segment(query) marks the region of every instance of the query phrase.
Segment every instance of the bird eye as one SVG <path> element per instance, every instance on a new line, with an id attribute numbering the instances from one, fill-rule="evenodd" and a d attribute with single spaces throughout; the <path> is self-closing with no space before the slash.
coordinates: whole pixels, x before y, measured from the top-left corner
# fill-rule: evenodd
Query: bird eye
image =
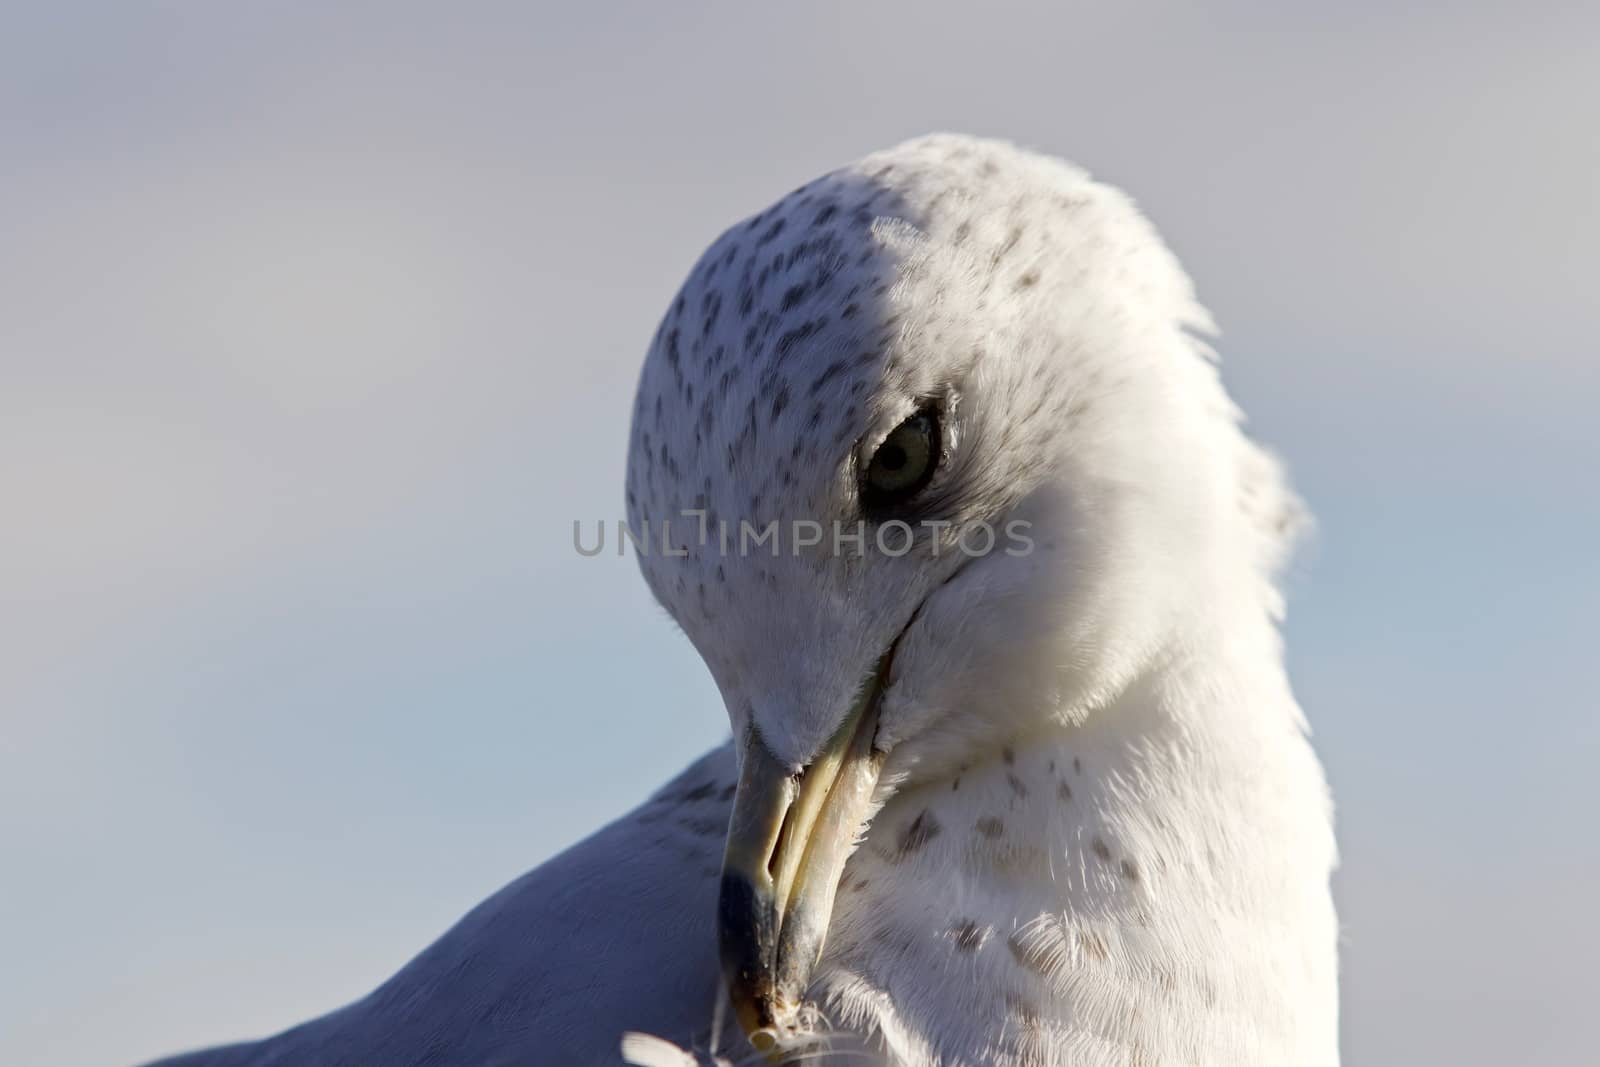
<path id="1" fill-rule="evenodd" d="M 940 458 L 941 438 L 938 411 L 930 405 L 919 410 L 889 433 L 873 455 L 862 476 L 862 503 L 867 510 L 877 510 L 903 503 L 921 491 L 933 477 Z"/>

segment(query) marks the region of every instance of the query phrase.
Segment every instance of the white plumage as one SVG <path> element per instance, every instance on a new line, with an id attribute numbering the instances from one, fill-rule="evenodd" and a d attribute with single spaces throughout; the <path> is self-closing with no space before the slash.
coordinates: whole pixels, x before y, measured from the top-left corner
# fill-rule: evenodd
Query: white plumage
<path id="1" fill-rule="evenodd" d="M 1244 435 L 1201 336 L 1211 329 L 1184 273 L 1126 198 L 1067 165 L 996 142 L 940 135 L 908 142 L 809 184 L 719 239 L 692 272 L 652 345 L 639 386 L 627 483 L 630 522 L 669 527 L 683 553 L 642 556 L 645 578 L 705 659 L 726 701 L 734 736 L 638 810 L 495 896 L 367 1000 L 265 1043 L 200 1055 L 196 1063 L 617 1063 L 626 1031 L 632 1061 L 667 1065 L 679 1046 L 742 1061 L 750 1051 L 738 1026 L 720 1025 L 716 895 L 739 758 L 756 743 L 777 768 L 811 776 L 861 692 L 876 692 L 871 816 L 828 904 L 824 947 L 784 1038 L 795 1049 L 835 1048 L 840 1062 L 1017 1067 L 1326 1067 L 1337 1063 L 1335 919 L 1327 880 L 1335 858 L 1327 790 L 1282 666 L 1276 576 L 1302 515 L 1275 462 Z M 889 434 L 932 404 L 941 420 L 933 479 L 897 511 L 916 532 L 908 552 L 879 552 L 863 469 Z M 738 552 L 739 522 L 869 530 L 863 554 L 827 543 Z M 969 553 L 956 540 L 960 530 L 1022 522 L 1029 551 Z M 720 526 L 736 531 L 731 552 L 716 543 Z"/>

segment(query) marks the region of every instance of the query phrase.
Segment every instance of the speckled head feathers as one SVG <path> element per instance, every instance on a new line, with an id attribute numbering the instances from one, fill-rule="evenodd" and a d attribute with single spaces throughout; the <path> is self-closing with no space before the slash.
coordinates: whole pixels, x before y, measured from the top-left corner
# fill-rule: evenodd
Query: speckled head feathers
<path id="1" fill-rule="evenodd" d="M 1297 510 L 1272 460 L 1245 438 L 1200 336 L 1212 328 L 1183 271 L 1126 197 L 1069 165 L 998 142 L 938 134 L 904 143 L 813 181 L 719 237 L 693 269 L 653 339 L 637 394 L 627 484 L 630 525 L 669 523 L 683 556 L 655 553 L 640 560 L 649 585 L 696 645 L 719 683 L 738 733 L 753 718 L 776 752 L 801 764 L 827 735 L 888 643 L 905 630 L 883 728 L 887 740 L 919 737 L 962 707 L 961 735 L 1006 727 L 1020 700 L 1035 714 L 1074 715 L 1173 639 L 1197 599 L 1230 583 L 1264 612 L 1277 610 L 1271 577 Z M 949 444 L 940 471 L 909 514 L 915 542 L 903 555 L 876 551 L 870 522 L 862 554 L 832 536 L 862 523 L 859 464 L 897 423 L 930 399 L 948 408 Z M 963 526 L 1023 522 L 1032 545 L 1026 554 L 957 552 Z M 821 544 L 741 545 L 741 523 L 791 530 L 797 520 L 822 526 Z"/>

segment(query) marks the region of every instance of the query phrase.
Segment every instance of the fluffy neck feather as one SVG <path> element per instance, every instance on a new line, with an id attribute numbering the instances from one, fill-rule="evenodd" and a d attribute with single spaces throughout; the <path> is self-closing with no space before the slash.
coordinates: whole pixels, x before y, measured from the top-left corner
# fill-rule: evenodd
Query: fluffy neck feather
<path id="1" fill-rule="evenodd" d="M 1151 672 L 1080 726 L 1059 726 L 1009 745 L 943 781 L 927 783 L 896 797 L 884 808 L 848 869 L 815 991 L 827 1024 L 878 1035 L 896 1064 L 990 1063 L 1005 1067 L 1057 1064 L 1329 1065 L 1337 1063 L 1335 921 L 1327 880 L 1335 857 L 1326 789 L 1283 673 L 1273 627 L 1260 616 L 1257 625 L 1215 630 L 1230 635 Z"/>

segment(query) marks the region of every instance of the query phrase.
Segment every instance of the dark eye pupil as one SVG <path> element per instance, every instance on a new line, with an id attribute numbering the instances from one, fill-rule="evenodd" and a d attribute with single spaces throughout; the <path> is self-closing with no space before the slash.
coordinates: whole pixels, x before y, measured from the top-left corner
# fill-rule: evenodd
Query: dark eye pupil
<path id="1" fill-rule="evenodd" d="M 862 505 L 868 515 L 887 516 L 896 507 L 916 496 L 932 479 L 940 459 L 940 427 L 938 409 L 930 404 L 912 415 L 889 433 L 871 457 L 862 473 L 861 490 Z"/>

